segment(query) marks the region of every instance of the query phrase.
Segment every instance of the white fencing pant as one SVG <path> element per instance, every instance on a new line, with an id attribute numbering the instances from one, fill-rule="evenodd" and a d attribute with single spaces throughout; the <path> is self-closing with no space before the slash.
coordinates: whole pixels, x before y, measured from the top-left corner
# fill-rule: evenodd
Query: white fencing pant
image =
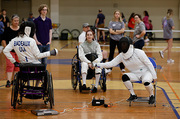
<path id="1" fill-rule="evenodd" d="M 130 81 L 130 82 L 141 81 L 142 81 L 143 85 L 146 81 L 147 82 L 151 83 L 153 81 L 152 74 L 148 71 L 145 72 L 136 74 L 137 73 L 123 73 L 125 74 L 129 77 Z"/>
<path id="2" fill-rule="evenodd" d="M 87 71 L 89 68 L 88 63 L 84 62 L 81 62 L 81 72 L 82 76 L 83 84 L 86 84 L 86 81 Z M 99 83 L 99 80 L 101 72 L 101 69 L 99 68 L 95 68 L 95 71 L 96 83 L 95 85 L 96 89 Z"/>
<path id="3" fill-rule="evenodd" d="M 87 70 L 89 69 L 88 63 L 84 62 L 81 62 L 81 72 L 82 74 L 85 73 L 87 74 Z M 95 68 L 95 73 L 98 74 L 96 73 L 101 73 L 101 69 L 99 68 Z"/>
<path id="4" fill-rule="evenodd" d="M 146 71 L 146 72 L 135 74 L 137 73 L 123 73 L 125 74 L 129 77 L 130 81 L 130 82 L 128 81 L 124 82 L 124 83 L 126 87 L 130 92 L 130 93 L 134 95 L 135 94 L 132 86 L 130 83 L 131 82 L 140 81 L 142 81 L 143 85 L 146 81 L 147 82 L 151 83 L 147 86 L 145 86 L 146 90 L 148 91 L 150 96 L 153 95 L 154 95 L 153 92 L 153 88 L 152 84 L 151 84 L 153 80 L 152 75 L 149 71 Z"/>

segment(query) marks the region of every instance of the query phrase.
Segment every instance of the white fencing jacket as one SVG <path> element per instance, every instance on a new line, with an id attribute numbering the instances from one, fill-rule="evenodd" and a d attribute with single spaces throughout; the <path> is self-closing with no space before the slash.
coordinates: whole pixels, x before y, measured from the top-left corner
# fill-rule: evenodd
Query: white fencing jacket
<path id="1" fill-rule="evenodd" d="M 102 54 L 101 49 L 99 43 L 95 42 L 97 41 L 91 41 L 93 42 L 89 43 L 86 41 L 84 41 L 81 45 L 80 43 L 79 50 L 79 57 L 82 62 L 91 63 L 91 61 L 88 60 L 85 56 L 86 54 L 95 53 L 98 55 L 98 58 L 92 62 L 94 63 L 100 63 L 102 59 Z"/>
<path id="2" fill-rule="evenodd" d="M 130 46 L 127 52 L 125 53 L 121 53 L 112 60 L 112 61 L 104 63 L 98 63 L 97 66 L 101 68 L 108 68 L 113 67 L 117 65 L 121 62 L 123 62 L 123 63 L 128 70 L 133 73 L 138 74 L 142 74 L 146 72 L 147 71 L 148 71 L 152 74 L 152 78 L 154 79 L 158 79 L 157 78 L 156 72 L 152 64 L 143 50 L 138 49 L 134 49 L 132 44 L 131 46 L 130 44 Z"/>
<path id="3" fill-rule="evenodd" d="M 3 51 L 3 52 L 8 59 L 13 63 L 17 62 L 16 61 L 12 56 L 10 52 L 13 48 L 14 49 L 21 63 L 39 63 L 41 62 L 37 59 L 39 59 L 50 56 L 50 51 L 44 52 L 45 53 L 40 53 L 40 52 L 34 39 L 26 36 L 25 34 L 23 37 L 16 37 L 10 41 L 8 45 L 7 45 Z"/>

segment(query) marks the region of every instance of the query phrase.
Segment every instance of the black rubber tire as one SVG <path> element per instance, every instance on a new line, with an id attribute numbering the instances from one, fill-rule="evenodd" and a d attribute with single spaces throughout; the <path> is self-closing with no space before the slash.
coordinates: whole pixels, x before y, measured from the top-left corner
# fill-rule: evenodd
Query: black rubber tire
<path id="1" fill-rule="evenodd" d="M 11 107 L 12 105 L 14 109 L 16 109 L 16 105 L 18 97 L 19 85 L 18 73 L 16 73 L 14 77 L 13 85 L 12 89 L 11 100 Z"/>
<path id="2" fill-rule="evenodd" d="M 48 76 L 46 77 L 48 77 L 47 81 L 48 87 L 48 99 L 50 100 L 48 100 L 50 103 L 50 107 L 52 110 L 52 108 L 54 104 L 53 105 L 54 101 L 54 97 L 53 86 L 52 77 L 51 73 L 47 72 Z"/>
<path id="3" fill-rule="evenodd" d="M 72 64 L 71 73 L 71 81 L 72 87 L 75 91 L 77 87 L 77 81 L 78 83 L 77 78 L 78 74 L 77 69 L 77 54 L 75 54 L 72 60 Z"/>
<path id="4" fill-rule="evenodd" d="M 106 76 L 105 69 L 102 69 L 102 70 L 99 83 L 101 88 L 104 92 L 106 92 L 106 88 L 107 90 L 106 85 Z"/>
<path id="5" fill-rule="evenodd" d="M 79 35 L 80 35 L 80 31 L 77 29 L 73 29 L 72 31 L 71 29 L 71 34 L 73 39 L 78 39 Z"/>

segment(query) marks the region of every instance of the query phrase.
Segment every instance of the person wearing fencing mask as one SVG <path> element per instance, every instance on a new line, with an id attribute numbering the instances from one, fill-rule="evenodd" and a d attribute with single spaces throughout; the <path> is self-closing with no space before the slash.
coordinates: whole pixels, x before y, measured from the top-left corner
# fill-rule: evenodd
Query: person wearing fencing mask
<path id="1" fill-rule="evenodd" d="M 154 68 L 152 64 L 143 50 L 137 49 L 133 47 L 131 38 L 126 37 L 122 37 L 119 42 L 120 47 L 122 52 L 111 61 L 109 62 L 104 63 L 100 63 L 94 64 L 95 67 L 102 68 L 108 68 L 117 66 L 120 62 L 124 62 L 123 63 L 128 70 L 130 71 L 129 73 L 125 73 L 122 75 L 122 79 L 125 86 L 129 91 L 130 93 L 130 97 L 126 100 L 128 101 L 132 101 L 136 99 L 137 99 L 137 95 L 135 93 L 133 89 L 132 83 L 136 81 L 140 81 L 141 80 L 144 85 L 146 89 L 149 93 L 149 104 L 153 104 L 155 101 L 155 99 L 153 91 L 153 87 L 151 83 L 152 81 L 157 79 L 157 75 Z"/>
<path id="2" fill-rule="evenodd" d="M 14 59 L 10 53 L 10 51 L 14 49 L 14 50 L 18 56 L 20 63 L 31 63 L 38 64 L 42 63 L 37 59 L 45 58 L 43 57 L 48 57 L 52 55 L 54 55 L 54 56 L 58 54 L 58 50 L 56 49 L 51 50 L 53 51 L 49 51 L 42 53 L 41 54 L 38 48 L 34 39 L 32 38 L 34 34 L 35 30 L 35 24 L 33 22 L 27 21 L 25 22 L 23 22 L 20 26 L 19 32 L 17 37 L 13 38 L 5 48 L 3 51 L 3 52 L 8 59 L 13 63 L 16 65 L 18 64 L 15 59 Z"/>

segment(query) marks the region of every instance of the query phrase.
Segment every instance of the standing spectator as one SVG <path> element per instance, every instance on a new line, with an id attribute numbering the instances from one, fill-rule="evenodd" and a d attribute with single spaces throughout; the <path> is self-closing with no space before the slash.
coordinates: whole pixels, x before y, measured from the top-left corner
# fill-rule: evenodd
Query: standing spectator
<path id="1" fill-rule="evenodd" d="M 112 60 L 114 56 L 114 52 L 116 47 L 117 46 L 119 53 L 121 52 L 120 47 L 118 44 L 119 44 L 119 40 L 123 37 L 124 29 L 124 23 L 121 17 L 120 12 L 121 11 L 117 10 L 114 12 L 114 16 L 112 20 L 112 21 L 109 22 L 109 26 L 110 38 L 110 46 L 109 61 L 111 61 Z M 120 63 L 120 67 L 121 71 L 125 72 L 123 71 L 125 71 L 123 63 Z"/>
<path id="2" fill-rule="evenodd" d="M 35 18 L 34 16 L 33 18 L 33 13 L 29 13 L 28 21 L 32 21 L 33 22 Z"/>
<path id="3" fill-rule="evenodd" d="M 99 9 L 99 14 L 97 16 L 96 23 L 96 27 L 100 28 L 104 28 L 105 24 L 105 16 L 102 12 L 102 9 Z M 101 31 L 101 32 L 103 36 L 103 40 L 105 45 L 105 32 L 102 30 L 99 30 L 98 31 L 97 38 L 98 42 L 100 38 L 100 31 Z"/>
<path id="4" fill-rule="evenodd" d="M 143 12 L 144 16 L 143 21 L 145 25 L 146 30 L 149 30 L 149 15 L 147 11 L 145 11 Z M 149 42 L 149 39 L 147 33 L 145 35 L 145 42 Z"/>
<path id="5" fill-rule="evenodd" d="M 124 23 L 124 30 L 126 30 L 126 28 L 127 22 L 123 13 L 124 12 L 121 12 L 121 16 Z M 126 32 L 124 32 L 124 36 L 126 36 Z"/>
<path id="6" fill-rule="evenodd" d="M 48 6 L 45 4 L 41 4 L 38 10 L 40 15 L 39 17 L 34 20 L 34 22 L 36 26 L 36 32 L 34 36 L 34 40 L 35 39 L 39 49 L 41 53 L 45 52 L 50 50 L 50 46 L 52 38 L 52 24 L 51 19 L 46 17 L 48 12 Z M 47 58 L 43 58 L 41 61 L 41 63 L 46 65 L 47 67 Z"/>
<path id="7" fill-rule="evenodd" d="M 133 40 L 133 44 L 135 48 L 142 49 L 144 45 L 144 36 L 146 32 L 145 29 L 145 24 L 142 22 L 141 15 L 137 14 L 135 14 L 134 18 L 137 24 L 134 32 Z"/>
<path id="8" fill-rule="evenodd" d="M 152 20 L 149 20 L 149 30 L 153 30 Z M 148 36 L 151 40 L 152 38 L 153 33 L 151 32 L 150 33 L 149 31 Z"/>
<path id="9" fill-rule="evenodd" d="M 10 26 L 10 22 L 9 19 L 6 15 L 6 13 L 7 13 L 5 9 L 2 9 L 2 13 L 3 19 L 2 20 L 4 24 L 5 28 Z"/>
<path id="10" fill-rule="evenodd" d="M 4 25 L 2 21 L 2 18 L 4 17 L 0 16 L 0 43 L 2 39 L 2 35 L 4 32 Z"/>
<path id="11" fill-rule="evenodd" d="M 2 44 L 4 48 L 8 45 L 11 40 L 11 39 L 15 38 L 18 34 L 19 30 L 19 16 L 15 14 L 16 15 L 14 15 L 11 17 L 12 23 L 10 26 L 10 27 L 5 28 L 2 40 Z M 7 78 L 7 82 L 6 87 L 10 87 L 12 83 L 11 79 L 12 81 L 13 72 L 14 74 L 19 71 L 19 68 L 14 66 L 13 62 L 12 64 L 10 60 L 6 58 L 6 68 Z M 17 55 L 13 49 L 11 52 L 10 52 L 14 59 L 16 59 L 17 63 L 19 61 Z"/>
<path id="12" fill-rule="evenodd" d="M 168 9 L 167 14 L 167 16 L 163 18 L 162 22 L 163 32 L 163 38 L 167 41 L 168 45 L 166 48 L 159 52 L 161 57 L 164 58 L 164 53 L 167 49 L 168 50 L 167 63 L 174 63 L 174 60 L 171 59 L 171 49 L 173 46 L 173 35 L 172 30 L 175 29 L 174 22 L 172 18 L 173 14 L 173 10 L 172 9 Z"/>
<path id="13" fill-rule="evenodd" d="M 135 22 L 134 17 L 135 13 L 132 13 L 129 18 L 128 22 L 128 26 L 129 30 L 134 30 L 135 24 Z M 131 39 L 133 39 L 133 32 L 129 32 L 131 33 L 129 34 Z"/>

